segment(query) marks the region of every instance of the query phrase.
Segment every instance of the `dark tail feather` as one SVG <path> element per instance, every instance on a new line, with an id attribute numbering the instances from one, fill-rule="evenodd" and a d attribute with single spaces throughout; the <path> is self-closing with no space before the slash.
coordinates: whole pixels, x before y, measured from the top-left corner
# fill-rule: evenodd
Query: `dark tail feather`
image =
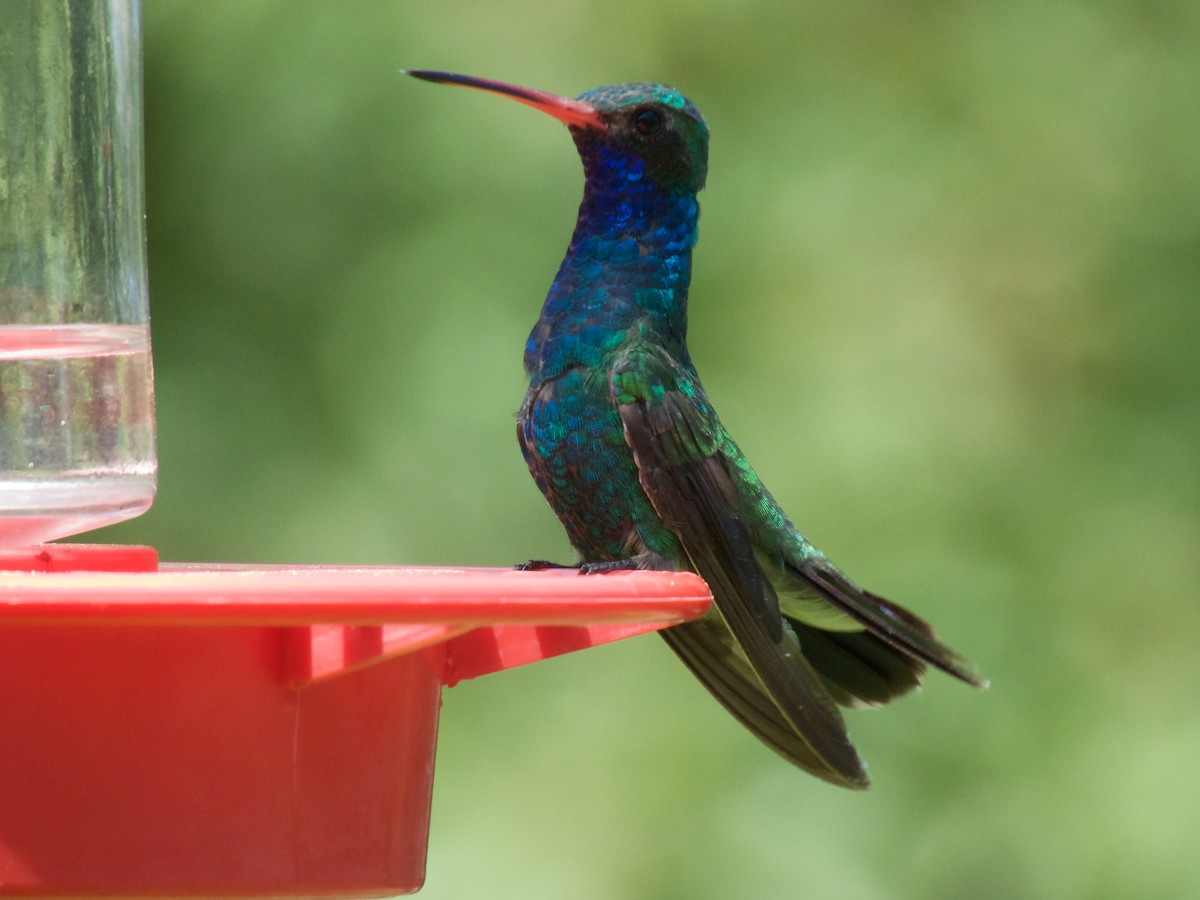
<path id="1" fill-rule="evenodd" d="M 869 632 L 841 632 L 827 631 L 790 619 L 804 655 L 821 678 L 826 688 L 837 703 L 843 706 L 881 705 L 916 688 L 927 667 L 921 659 L 899 651 Z"/>
<path id="2" fill-rule="evenodd" d="M 839 786 L 860 789 L 866 788 L 870 782 L 854 749 L 847 740 L 836 766 L 815 752 L 793 724 L 783 715 L 746 662 L 732 652 L 716 626 L 703 620 L 663 629 L 660 634 L 698 679 L 727 710 L 765 744 L 795 765 L 816 776 Z M 791 663 L 804 665 L 802 658 Z"/>

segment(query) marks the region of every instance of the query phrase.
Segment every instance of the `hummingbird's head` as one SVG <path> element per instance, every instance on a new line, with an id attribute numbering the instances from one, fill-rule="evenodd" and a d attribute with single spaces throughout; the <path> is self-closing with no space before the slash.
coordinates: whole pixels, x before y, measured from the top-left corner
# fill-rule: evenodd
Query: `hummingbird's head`
<path id="1" fill-rule="evenodd" d="M 707 171 L 708 128 L 695 106 L 674 89 L 655 83 L 633 83 L 592 89 L 573 99 L 485 79 L 448 73 L 410 70 L 405 73 L 427 81 L 461 85 L 500 94 L 534 107 L 564 122 L 570 129 L 587 167 L 591 165 L 598 149 L 606 147 L 624 158 L 632 157 L 643 162 L 639 169 L 664 191 L 696 193 L 704 186 Z"/>
<path id="2" fill-rule="evenodd" d="M 647 174 L 663 190 L 695 193 L 703 188 L 706 176 L 708 152 L 708 129 L 702 117 L 693 104 L 677 91 L 664 85 L 651 83 L 632 83 L 616 86 L 595 88 L 582 94 L 576 102 L 586 103 L 596 111 L 599 125 L 572 125 L 571 130 L 582 153 L 587 143 L 600 140 L 642 160 Z"/>

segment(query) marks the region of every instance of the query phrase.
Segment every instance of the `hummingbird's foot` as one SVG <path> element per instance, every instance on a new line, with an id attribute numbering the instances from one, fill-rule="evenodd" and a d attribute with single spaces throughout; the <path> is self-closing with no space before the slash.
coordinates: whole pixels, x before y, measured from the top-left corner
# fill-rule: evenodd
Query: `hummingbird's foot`
<path id="1" fill-rule="evenodd" d="M 624 559 L 620 560 L 586 563 L 581 563 L 578 567 L 580 575 L 601 574 L 616 571 L 636 570 L 645 568 L 643 562 L 637 559 Z"/>
<path id="2" fill-rule="evenodd" d="M 561 564 L 546 560 L 534 559 L 514 565 L 514 569 L 521 571 L 566 570 L 572 569 L 583 575 L 602 574 L 617 571 L 650 570 L 676 570 L 677 566 L 659 556 L 647 552 L 635 557 L 615 560 Z"/>
<path id="3" fill-rule="evenodd" d="M 518 571 L 541 571 L 555 569 L 580 569 L 581 564 L 561 564 L 546 560 L 532 559 L 525 562 L 516 564 L 513 568 Z"/>

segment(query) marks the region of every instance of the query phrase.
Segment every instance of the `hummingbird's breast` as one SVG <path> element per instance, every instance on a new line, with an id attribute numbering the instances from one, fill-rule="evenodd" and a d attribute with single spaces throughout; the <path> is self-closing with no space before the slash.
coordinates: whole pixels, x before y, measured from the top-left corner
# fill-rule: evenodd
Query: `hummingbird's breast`
<path id="1" fill-rule="evenodd" d="M 532 476 L 567 531 L 572 544 L 585 561 L 604 561 L 630 558 L 646 550 L 639 532 L 659 521 L 641 486 L 632 454 L 625 441 L 622 424 L 610 397 L 608 384 L 600 369 L 572 367 L 554 378 L 531 385 L 518 416 L 518 440 Z"/>

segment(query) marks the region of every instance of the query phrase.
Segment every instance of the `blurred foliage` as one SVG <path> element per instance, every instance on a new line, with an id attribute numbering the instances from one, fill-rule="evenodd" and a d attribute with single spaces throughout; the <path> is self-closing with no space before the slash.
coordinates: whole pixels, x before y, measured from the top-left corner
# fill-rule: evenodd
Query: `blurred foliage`
<path id="1" fill-rule="evenodd" d="M 110 529 L 104 539 L 153 542 L 167 559 L 501 565 L 531 557 L 570 558 L 564 537 L 524 470 L 512 429 L 522 392 L 521 347 L 570 234 L 581 178 L 571 143 L 556 122 L 500 99 L 401 79 L 398 67 L 444 68 L 572 94 L 598 84 L 651 79 L 680 86 L 706 115 L 714 137 L 692 296 L 692 352 L 726 423 L 805 532 L 859 581 L 916 608 L 994 681 L 981 695 L 934 675 L 925 691 L 882 712 L 849 714 L 876 783 L 865 795 L 840 792 L 795 772 L 757 744 L 714 704 L 659 642 L 648 637 L 466 684 L 446 694 L 426 897 L 1160 898 L 1200 896 L 1194 837 L 1200 830 L 1199 607 L 1200 555 L 1200 6 L 1191 2 L 779 2 L 271 2 L 148 0 L 145 5 L 148 205 L 161 473 L 160 499 L 143 519 Z"/>

